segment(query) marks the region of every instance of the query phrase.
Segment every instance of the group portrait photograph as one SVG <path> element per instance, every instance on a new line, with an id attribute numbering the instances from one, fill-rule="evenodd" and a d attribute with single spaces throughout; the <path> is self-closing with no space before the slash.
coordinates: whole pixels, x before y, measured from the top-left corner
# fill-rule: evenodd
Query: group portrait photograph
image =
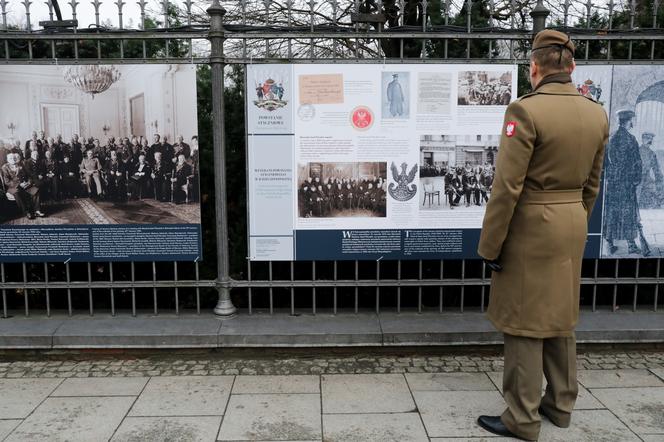
<path id="1" fill-rule="evenodd" d="M 0 66 L 0 95 L 7 98 L 0 105 L 0 120 L 8 122 L 0 127 L 0 223 L 5 225 L 66 224 L 200 224 L 199 151 L 196 105 L 196 67 L 189 65 L 78 65 L 74 66 Z"/>

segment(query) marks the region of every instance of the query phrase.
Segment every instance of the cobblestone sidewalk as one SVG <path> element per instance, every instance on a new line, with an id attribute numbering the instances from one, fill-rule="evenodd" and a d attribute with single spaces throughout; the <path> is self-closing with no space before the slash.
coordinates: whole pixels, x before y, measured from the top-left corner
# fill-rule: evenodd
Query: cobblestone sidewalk
<path id="1" fill-rule="evenodd" d="M 160 356 L 142 357 L 119 356 L 115 357 L 104 356 L 94 359 L 90 356 L 67 359 L 63 354 L 56 360 L 7 360 L 11 355 L 0 355 L 0 378 L 25 378 L 122 377 L 252 375 L 308 375 L 331 374 L 386 374 L 419 373 L 492 372 L 503 370 L 503 357 L 493 355 L 413 356 L 398 357 L 366 354 L 338 357 L 308 357 L 302 353 L 297 356 L 272 356 L 264 358 L 214 357 L 193 356 L 180 359 Z M 664 369 L 664 351 L 645 351 L 613 352 L 582 352 L 577 359 L 577 367 L 581 370 L 650 369 Z"/>

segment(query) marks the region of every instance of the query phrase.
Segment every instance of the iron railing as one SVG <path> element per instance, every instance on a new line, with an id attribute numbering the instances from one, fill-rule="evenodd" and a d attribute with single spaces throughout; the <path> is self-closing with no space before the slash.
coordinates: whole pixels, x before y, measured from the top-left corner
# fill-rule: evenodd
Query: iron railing
<path id="1" fill-rule="evenodd" d="M 258 308 L 272 313 L 283 310 L 291 314 L 371 310 L 377 311 L 448 311 L 483 310 L 488 300 L 488 274 L 480 260 L 442 261 L 230 262 L 228 226 L 226 136 L 224 124 L 224 75 L 232 64 L 266 63 L 527 63 L 527 51 L 534 31 L 542 28 L 549 12 L 540 1 L 532 10 L 518 6 L 514 0 L 498 1 L 447 0 L 391 1 L 254 1 L 224 2 L 224 7 L 216 0 L 209 6 L 191 0 L 158 2 L 159 11 L 151 11 L 149 2 L 141 0 L 139 29 L 127 29 L 123 2 L 91 1 L 96 21 L 89 27 L 37 29 L 31 11 L 31 2 L 1 0 L 0 64 L 166 63 L 191 63 L 210 66 L 212 77 L 214 170 L 214 219 L 204 219 L 216 239 L 215 253 L 205 257 L 217 267 L 201 276 L 203 264 L 170 262 L 0 264 L 3 317 L 19 314 L 29 316 L 64 311 L 68 314 L 131 314 L 214 310 L 221 316 L 233 315 L 237 306 L 252 315 Z M 660 26 L 663 11 L 658 0 L 646 11 L 639 11 L 634 0 L 621 9 L 611 0 L 604 6 L 567 0 L 551 4 L 550 25 L 567 31 L 577 43 L 577 64 L 662 64 L 664 57 L 664 30 Z M 627 306 L 634 311 L 658 310 L 661 259 L 636 260 L 584 260 L 581 303 L 594 309 Z M 101 18 L 115 6 L 118 26 L 109 29 Z M 78 1 L 67 2 L 72 19 L 78 18 Z M 10 22 L 18 8 L 24 8 L 24 21 Z M 54 2 L 48 0 L 49 20 L 53 20 Z M 233 222 L 247 223 L 241 217 Z"/>

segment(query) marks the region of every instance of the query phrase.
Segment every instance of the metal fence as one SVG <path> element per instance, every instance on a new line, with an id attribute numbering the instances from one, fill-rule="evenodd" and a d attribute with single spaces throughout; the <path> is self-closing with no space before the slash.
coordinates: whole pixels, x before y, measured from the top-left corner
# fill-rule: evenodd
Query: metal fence
<path id="1" fill-rule="evenodd" d="M 659 25 L 663 12 L 658 1 L 637 4 L 634 0 L 619 8 L 612 0 L 605 5 L 567 1 L 550 5 L 554 15 L 541 3 L 527 7 L 513 1 L 434 0 L 364 1 L 238 1 L 222 5 L 216 0 L 209 6 L 191 0 L 158 2 L 160 11 L 151 11 L 147 0 L 136 1 L 140 9 L 139 29 L 126 29 L 122 2 L 92 1 L 96 22 L 89 26 L 37 28 L 31 19 L 31 1 L 1 0 L 2 24 L 0 31 L 0 64 L 179 63 L 210 64 L 212 82 L 215 219 L 203 220 L 214 227 L 216 276 L 201 277 L 201 264 L 174 262 L 0 264 L 3 315 L 49 316 L 54 312 L 73 314 L 121 314 L 202 312 L 213 307 L 216 314 L 229 317 L 239 308 L 251 314 L 260 309 L 271 313 L 282 310 L 291 314 L 372 311 L 451 311 L 484 310 L 489 297 L 489 275 L 480 260 L 420 261 L 244 262 L 231 273 L 226 185 L 228 168 L 225 156 L 224 98 L 225 72 L 229 66 L 258 63 L 516 63 L 526 66 L 529 45 L 534 31 L 543 28 L 548 15 L 549 24 L 570 33 L 577 43 L 577 64 L 611 64 L 662 63 L 664 58 L 664 30 Z M 582 276 L 582 304 L 594 309 L 606 308 L 615 311 L 624 306 L 634 311 L 658 310 L 661 259 L 640 260 L 584 260 Z M 99 18 L 110 9 L 117 11 L 117 24 L 110 25 Z M 11 9 L 24 8 L 24 22 L 10 23 Z M 66 2 L 71 18 L 77 19 L 78 1 Z M 52 21 L 58 14 L 57 2 L 47 1 Z"/>

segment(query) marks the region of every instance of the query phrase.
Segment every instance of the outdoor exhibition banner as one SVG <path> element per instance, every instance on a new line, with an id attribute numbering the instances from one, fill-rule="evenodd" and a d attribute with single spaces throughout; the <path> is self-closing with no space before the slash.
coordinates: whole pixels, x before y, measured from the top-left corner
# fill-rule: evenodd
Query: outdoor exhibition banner
<path id="1" fill-rule="evenodd" d="M 490 197 L 495 164 L 506 106 L 517 97 L 517 66 L 492 65 L 248 65 L 247 69 L 247 108 L 250 259 L 257 260 L 428 259 L 478 258 L 476 249 L 486 204 Z M 579 66 L 572 77 L 579 92 L 603 104 L 610 119 L 610 138 L 606 152 L 603 183 L 589 225 L 585 256 L 589 258 L 608 257 L 631 258 L 660 257 L 664 248 L 664 72 L 663 66 Z"/>
<path id="2" fill-rule="evenodd" d="M 4 262 L 19 261 L 54 261 L 197 260 L 201 258 L 196 71 L 194 65 L 80 65 L 74 66 L 0 65 L 0 227 L 0 260 Z"/>
<path id="3" fill-rule="evenodd" d="M 451 65 L 247 65 L 247 113 L 250 226 L 250 257 L 255 260 L 429 259 L 474 257 L 485 207 L 489 196 L 505 108 L 514 99 L 517 88 L 517 67 L 513 65 Z"/>

